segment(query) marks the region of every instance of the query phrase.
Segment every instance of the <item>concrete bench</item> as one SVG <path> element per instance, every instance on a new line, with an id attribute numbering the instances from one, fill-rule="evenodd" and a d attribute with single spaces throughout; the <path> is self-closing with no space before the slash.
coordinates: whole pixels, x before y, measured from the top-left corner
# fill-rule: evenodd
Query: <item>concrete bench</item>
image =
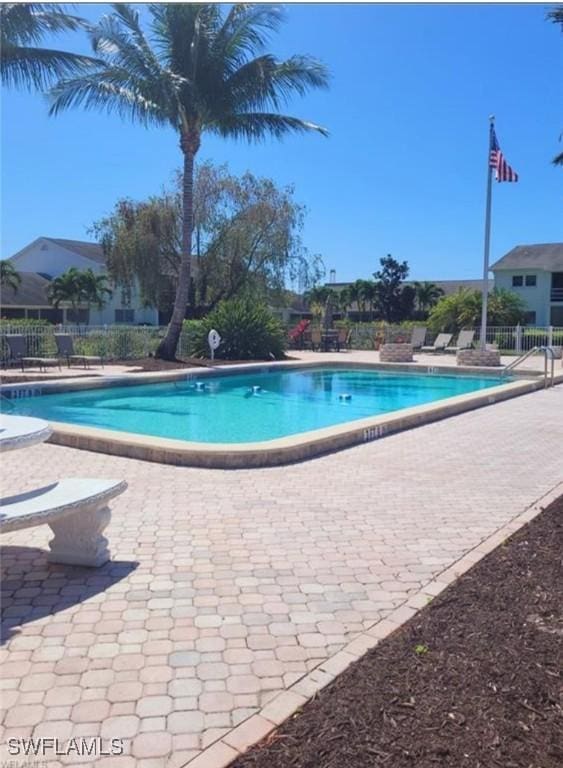
<path id="1" fill-rule="evenodd" d="M 5 533 L 46 524 L 50 526 L 55 535 L 50 542 L 50 551 L 48 558 L 49 562 L 98 567 L 110 559 L 107 539 L 101 534 L 110 522 L 111 512 L 107 503 L 126 489 L 127 482 L 103 479 L 72 479 L 63 480 L 44 487 L 0 500 L 0 532 Z"/>

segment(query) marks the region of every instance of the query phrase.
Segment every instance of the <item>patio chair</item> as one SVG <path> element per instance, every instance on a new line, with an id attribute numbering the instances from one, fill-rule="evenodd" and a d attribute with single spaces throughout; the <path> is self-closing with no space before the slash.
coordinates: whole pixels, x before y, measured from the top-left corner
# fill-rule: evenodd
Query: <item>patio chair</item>
<path id="1" fill-rule="evenodd" d="M 23 373 L 26 362 L 30 365 L 39 367 L 40 371 L 44 370 L 49 365 L 56 365 L 61 369 L 59 358 L 36 357 L 27 355 L 26 341 L 23 334 L 7 334 L 5 338 L 10 354 L 10 359 L 20 363 Z"/>
<path id="2" fill-rule="evenodd" d="M 313 328 L 311 331 L 311 347 L 313 351 L 322 349 L 322 337 L 321 330 L 317 328 Z"/>
<path id="3" fill-rule="evenodd" d="M 347 330 L 346 328 L 339 328 L 338 331 L 338 335 L 336 340 L 337 350 L 339 352 L 343 349 L 348 349 L 350 341 L 351 335 L 351 330 Z"/>
<path id="4" fill-rule="evenodd" d="M 420 349 L 424 344 L 426 336 L 426 327 L 413 327 L 412 331 L 411 342 L 413 349 Z"/>
<path id="5" fill-rule="evenodd" d="M 443 333 L 439 333 L 433 345 L 423 346 L 421 348 L 421 352 L 434 352 L 444 351 L 447 346 L 450 342 L 452 338 L 453 334 Z"/>
<path id="6" fill-rule="evenodd" d="M 76 360 L 82 361 L 84 368 L 88 368 L 90 363 L 96 362 L 101 364 L 102 368 L 104 364 L 102 356 L 84 355 L 75 353 L 73 345 L 73 340 L 71 334 L 54 334 L 57 346 L 58 356 L 66 359 L 69 368 L 71 364 L 71 361 Z"/>
<path id="7" fill-rule="evenodd" d="M 458 335 L 457 340 L 455 345 L 447 346 L 445 349 L 446 352 L 456 352 L 462 349 L 466 349 L 471 347 L 475 334 L 475 330 L 461 330 Z"/>

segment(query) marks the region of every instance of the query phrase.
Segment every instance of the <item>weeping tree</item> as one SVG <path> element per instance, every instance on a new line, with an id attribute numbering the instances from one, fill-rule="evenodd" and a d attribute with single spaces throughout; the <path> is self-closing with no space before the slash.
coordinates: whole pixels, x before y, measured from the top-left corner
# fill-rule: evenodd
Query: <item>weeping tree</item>
<path id="1" fill-rule="evenodd" d="M 226 165 L 219 166 L 206 162 L 196 168 L 194 186 L 194 245 L 191 252 L 196 256 L 197 269 L 192 270 L 189 313 L 196 316 L 212 309 L 222 300 L 245 294 L 271 303 L 285 298 L 285 285 L 298 276 L 308 284 L 319 278 L 321 267 L 320 256 L 309 254 L 301 239 L 305 208 L 295 201 L 293 187 L 280 187 L 271 179 L 257 177 L 250 173 L 239 176 L 230 173 Z M 181 182 L 172 190 L 144 201 L 119 200 L 110 215 L 94 224 L 91 232 L 103 246 L 110 275 L 119 284 L 128 288 L 138 284 L 142 302 L 169 312 L 171 292 L 180 275 L 182 247 L 182 205 Z"/>
<path id="2" fill-rule="evenodd" d="M 300 132 L 327 133 L 319 125 L 280 113 L 281 106 L 295 95 L 304 95 L 308 90 L 328 86 L 328 72 L 320 62 L 307 56 L 296 55 L 282 61 L 263 51 L 268 35 L 278 28 L 281 18 L 280 8 L 266 5 L 235 4 L 227 11 L 221 5 L 189 3 L 147 5 L 148 29 L 144 30 L 138 13 L 131 5 L 114 3 L 112 14 L 102 18 L 90 33 L 95 54 L 103 61 L 95 70 L 88 69 L 82 76 L 61 80 L 51 93 L 51 113 L 56 114 L 71 107 L 100 108 L 145 124 L 172 127 L 179 137 L 183 160 L 182 221 L 182 256 L 172 317 L 166 334 L 155 354 L 166 359 L 174 359 L 188 300 L 194 217 L 194 161 L 205 133 L 254 141 Z"/>
<path id="3" fill-rule="evenodd" d="M 97 63 L 92 58 L 65 51 L 41 47 L 40 44 L 46 35 L 86 28 L 86 23 L 79 17 L 68 14 L 63 6 L 52 3 L 45 4 L 27 3 L 2 3 L 0 7 L 0 73 L 4 84 L 13 87 L 44 90 L 57 79 L 71 75 Z"/>

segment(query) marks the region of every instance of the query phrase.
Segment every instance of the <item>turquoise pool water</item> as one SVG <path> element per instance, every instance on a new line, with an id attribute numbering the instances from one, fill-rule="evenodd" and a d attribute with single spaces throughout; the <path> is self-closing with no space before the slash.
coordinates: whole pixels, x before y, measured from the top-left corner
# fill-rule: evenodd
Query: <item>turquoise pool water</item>
<path id="1" fill-rule="evenodd" d="M 11 413 L 41 417 L 46 420 L 104 428 L 126 432 L 207 443 L 237 443 L 263 441 L 352 421 L 495 386 L 507 380 L 501 378 L 387 372 L 371 370 L 320 368 L 233 375 L 184 381 L 77 391 L 12 400 L 8 408 Z"/>

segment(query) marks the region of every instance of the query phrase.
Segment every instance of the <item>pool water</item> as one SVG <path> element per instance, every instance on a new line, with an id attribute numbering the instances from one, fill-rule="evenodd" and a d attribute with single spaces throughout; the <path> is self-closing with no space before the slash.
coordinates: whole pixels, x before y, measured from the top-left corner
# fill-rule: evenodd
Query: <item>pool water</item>
<path id="1" fill-rule="evenodd" d="M 126 386 L 43 395 L 10 401 L 9 412 L 39 417 L 47 420 L 109 429 L 125 432 L 206 443 L 239 443 L 269 440 L 387 413 L 495 386 L 507 382 L 506 378 L 385 372 L 371 369 L 333 369 L 323 368 L 240 374 L 145 385 Z"/>

